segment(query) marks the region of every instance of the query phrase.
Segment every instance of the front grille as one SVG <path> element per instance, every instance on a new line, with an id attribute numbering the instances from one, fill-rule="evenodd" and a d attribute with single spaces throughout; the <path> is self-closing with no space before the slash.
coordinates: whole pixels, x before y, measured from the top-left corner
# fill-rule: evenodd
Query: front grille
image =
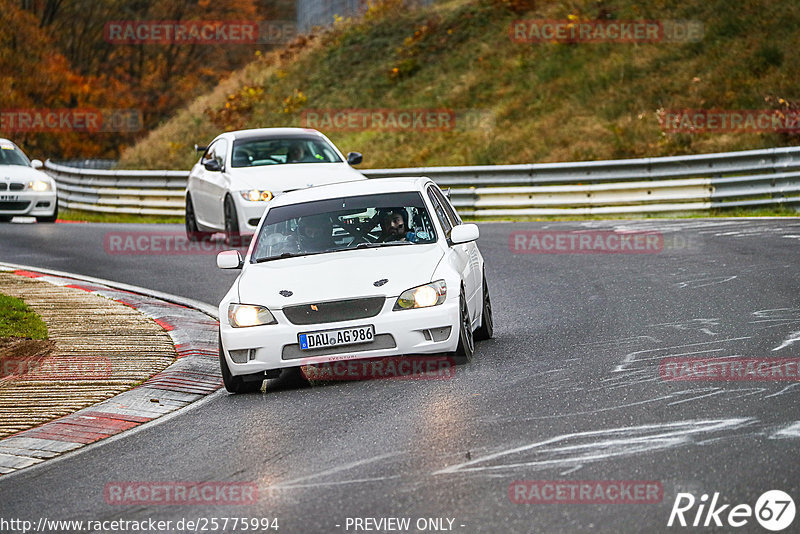
<path id="1" fill-rule="evenodd" d="M 20 183 L 11 183 L 9 186 L 9 190 L 14 191 L 19 191 L 24 189 L 24 184 Z"/>
<path id="2" fill-rule="evenodd" d="M 27 209 L 30 205 L 30 201 L 0 201 L 0 211 L 23 211 Z"/>
<path id="3" fill-rule="evenodd" d="M 373 342 L 364 344 L 327 347 L 319 349 L 301 350 L 298 344 L 284 345 L 282 352 L 282 359 L 287 360 L 341 354 L 352 354 L 376 350 L 396 348 L 395 340 L 391 334 L 377 334 Z"/>
<path id="4" fill-rule="evenodd" d="M 8 184 L 4 182 L 2 183 L 0 183 L 0 191 L 4 191 L 8 189 Z"/>
<path id="5" fill-rule="evenodd" d="M 291 323 L 298 325 L 318 324 L 367 318 L 376 316 L 381 310 L 385 301 L 385 297 L 368 297 L 370 298 L 351 299 L 293 306 L 283 308 L 283 312 Z"/>

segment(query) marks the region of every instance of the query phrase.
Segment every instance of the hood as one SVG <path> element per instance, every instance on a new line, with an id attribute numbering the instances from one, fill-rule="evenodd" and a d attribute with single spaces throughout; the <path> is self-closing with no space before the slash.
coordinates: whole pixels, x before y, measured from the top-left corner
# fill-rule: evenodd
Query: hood
<path id="1" fill-rule="evenodd" d="M 230 169 L 229 174 L 231 178 L 231 188 L 235 190 L 246 189 L 266 189 L 274 193 L 306 188 L 317 185 L 367 179 L 364 175 L 354 169 L 348 163 L 295 163 L 255 167 L 235 168 Z"/>
<path id="2" fill-rule="evenodd" d="M 238 281 L 240 302 L 251 304 L 260 304 L 275 309 L 290 305 L 368 296 L 381 296 L 396 297 L 404 290 L 430 282 L 436 268 L 444 254 L 437 244 L 392 246 L 370 249 L 351 250 L 270 261 L 259 264 L 248 264 Z M 289 291 L 293 294 L 288 297 L 281 296 L 280 291 Z M 375 281 L 387 280 L 383 285 L 375 286 Z"/>
<path id="3" fill-rule="evenodd" d="M 50 181 L 52 180 L 46 173 L 30 167 L 17 165 L 0 165 L 0 181 L 5 181 L 6 178 L 10 178 L 13 181 L 19 181 L 42 180 Z"/>

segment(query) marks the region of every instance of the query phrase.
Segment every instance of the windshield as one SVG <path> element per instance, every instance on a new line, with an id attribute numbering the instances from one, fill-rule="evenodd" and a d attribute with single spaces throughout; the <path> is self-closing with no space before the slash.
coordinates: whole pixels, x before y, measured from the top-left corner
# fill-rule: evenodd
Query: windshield
<path id="1" fill-rule="evenodd" d="M 236 140 L 233 145 L 232 162 L 232 167 L 251 167 L 280 164 L 303 163 L 334 163 L 342 161 L 332 146 L 320 138 L 309 136 L 278 139 L 274 138 L 257 138 Z"/>
<path id="2" fill-rule="evenodd" d="M 30 166 L 30 163 L 27 157 L 13 144 L 4 142 L 0 142 L 0 165 L 9 165 Z"/>
<path id="3" fill-rule="evenodd" d="M 349 249 L 433 243 L 436 239 L 435 229 L 419 192 L 404 192 L 339 198 L 277 207 L 269 210 L 264 223 L 257 237 L 251 259 L 253 263 L 284 257 L 340 251 Z"/>

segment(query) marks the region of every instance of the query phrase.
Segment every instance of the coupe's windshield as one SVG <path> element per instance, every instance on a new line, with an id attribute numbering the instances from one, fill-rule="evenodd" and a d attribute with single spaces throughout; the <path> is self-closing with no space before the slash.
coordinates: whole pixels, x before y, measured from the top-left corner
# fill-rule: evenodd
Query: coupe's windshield
<path id="1" fill-rule="evenodd" d="M 404 192 L 339 198 L 271 208 L 256 240 L 251 261 L 255 263 L 283 257 L 331 252 L 350 249 L 400 245 L 429 244 L 436 240 L 434 226 L 420 194 L 416 192 Z"/>
<path id="2" fill-rule="evenodd" d="M 247 138 L 234 141 L 232 156 L 232 167 L 238 168 L 280 164 L 301 163 L 334 163 L 342 161 L 332 146 L 319 137 L 310 136 L 308 137 L 295 137 L 278 139 L 274 138 Z"/>
<path id="3" fill-rule="evenodd" d="M 9 165 L 30 166 L 30 162 L 26 156 L 14 145 L 10 143 L 0 141 L 0 165 Z"/>

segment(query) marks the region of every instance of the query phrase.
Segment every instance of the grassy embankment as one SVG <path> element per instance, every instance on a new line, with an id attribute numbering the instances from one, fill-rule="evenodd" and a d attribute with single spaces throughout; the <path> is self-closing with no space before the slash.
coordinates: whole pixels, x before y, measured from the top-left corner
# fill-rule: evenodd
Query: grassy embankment
<path id="1" fill-rule="evenodd" d="M 800 81 L 800 56 L 793 52 L 798 44 L 795 28 L 800 26 L 800 5 L 771 0 L 757 3 L 710 0 L 702 3 L 662 0 L 642 6 L 631 0 L 582 1 L 454 0 L 423 9 L 404 9 L 394 0 L 374 5 L 362 19 L 340 21 L 333 29 L 310 39 L 302 38 L 284 50 L 259 57 L 177 114 L 123 154 L 119 167 L 188 169 L 196 160 L 193 143 L 206 143 L 222 130 L 274 126 L 303 126 L 303 110 L 378 109 L 452 109 L 458 113 L 456 128 L 444 131 L 324 130 L 343 151 L 358 150 L 365 154 L 364 168 L 440 165 L 476 165 L 611 159 L 753 149 L 798 144 L 798 135 L 771 133 L 663 133 L 658 118 L 659 109 L 768 109 L 792 107 Z M 549 19 L 692 20 L 704 23 L 704 38 L 698 42 L 634 44 L 629 43 L 521 44 L 509 39 L 509 26 L 514 19 Z M 761 210 L 768 214 L 796 213 L 792 210 Z M 513 8 L 535 3 L 535 9 Z"/>

